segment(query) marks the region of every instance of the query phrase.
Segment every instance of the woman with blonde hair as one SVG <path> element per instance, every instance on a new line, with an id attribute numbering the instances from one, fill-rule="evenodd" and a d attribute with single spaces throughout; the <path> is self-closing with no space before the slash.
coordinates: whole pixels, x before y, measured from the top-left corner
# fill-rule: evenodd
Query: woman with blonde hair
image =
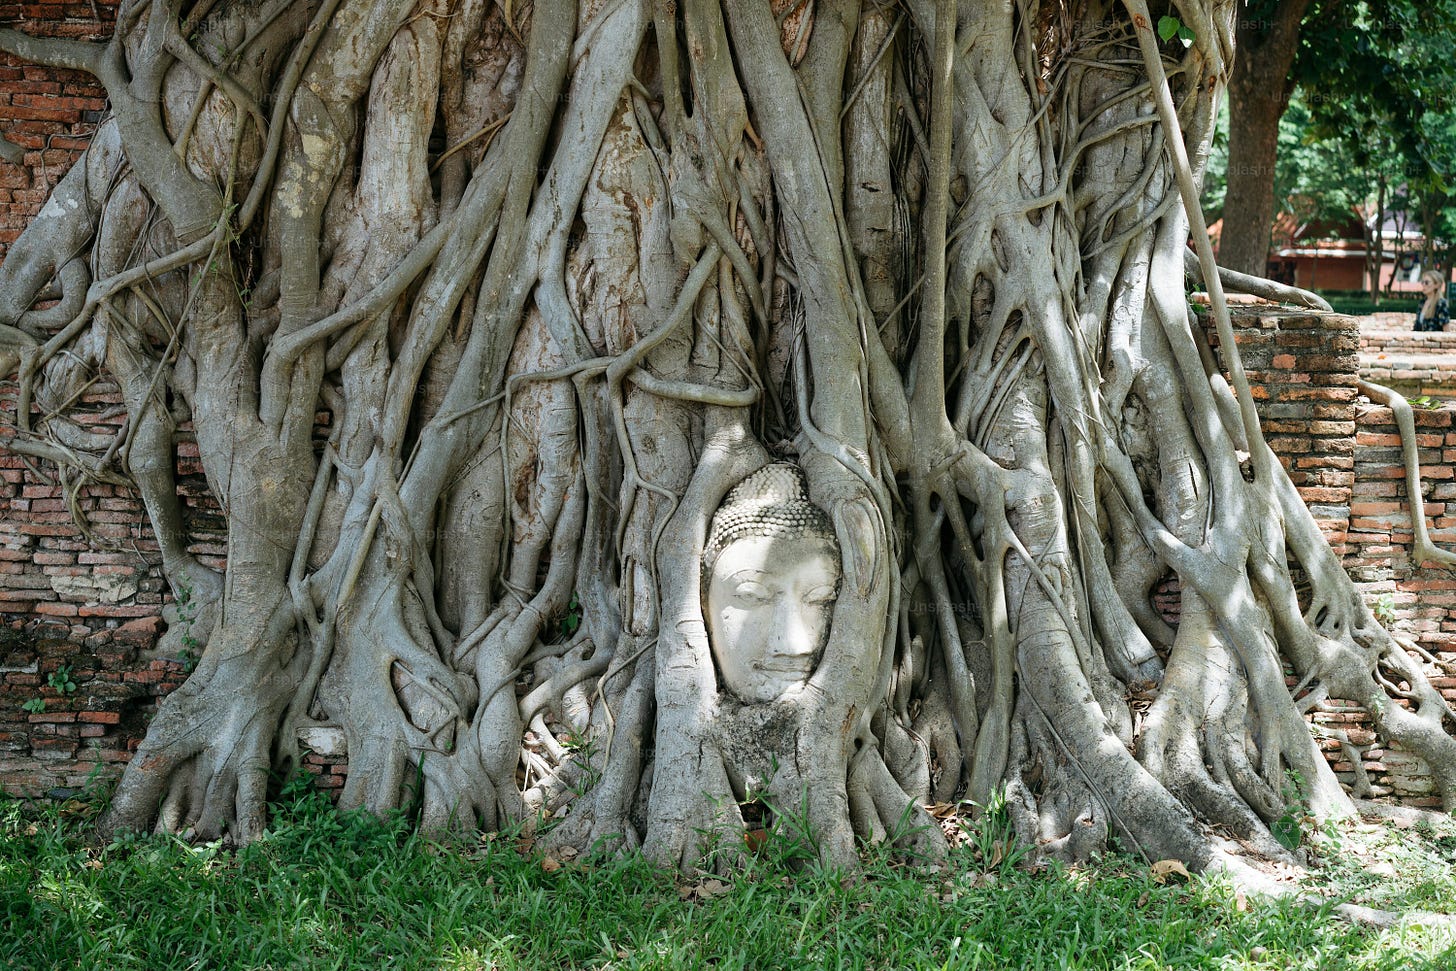
<path id="1" fill-rule="evenodd" d="M 1444 296 L 1446 281 L 1442 274 L 1435 270 L 1428 270 L 1421 275 L 1421 291 L 1423 299 L 1415 320 L 1414 327 L 1415 331 L 1439 331 L 1450 329 L 1450 315 L 1447 301 Z"/>

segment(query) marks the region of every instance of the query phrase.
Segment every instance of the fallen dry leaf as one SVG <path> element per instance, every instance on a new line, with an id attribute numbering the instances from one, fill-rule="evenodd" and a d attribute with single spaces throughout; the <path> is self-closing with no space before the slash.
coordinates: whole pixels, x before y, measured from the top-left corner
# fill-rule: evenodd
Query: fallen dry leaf
<path id="1" fill-rule="evenodd" d="M 732 884 L 713 878 L 708 878 L 697 884 L 689 885 L 679 885 L 678 890 L 681 899 L 687 901 L 712 899 L 732 891 Z"/>
<path id="2" fill-rule="evenodd" d="M 1166 859 L 1153 863 L 1150 869 L 1154 880 L 1160 884 L 1166 883 L 1170 875 L 1177 874 L 1186 880 L 1191 880 L 1191 874 L 1180 860 Z"/>
<path id="3" fill-rule="evenodd" d="M 710 878 L 702 883 L 698 889 L 698 896 L 703 899 L 720 896 L 727 893 L 733 889 L 731 885 L 717 879 Z"/>

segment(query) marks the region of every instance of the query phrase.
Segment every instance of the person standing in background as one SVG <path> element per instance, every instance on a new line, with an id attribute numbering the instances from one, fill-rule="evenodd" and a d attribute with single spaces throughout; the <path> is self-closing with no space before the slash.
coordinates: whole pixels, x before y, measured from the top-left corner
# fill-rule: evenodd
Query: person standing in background
<path id="1" fill-rule="evenodd" d="M 1422 303 L 1417 313 L 1414 324 L 1414 331 L 1436 332 L 1453 329 L 1450 319 L 1448 303 L 1444 296 L 1445 280 L 1440 272 L 1433 270 L 1428 270 L 1422 274 L 1421 283 Z"/>

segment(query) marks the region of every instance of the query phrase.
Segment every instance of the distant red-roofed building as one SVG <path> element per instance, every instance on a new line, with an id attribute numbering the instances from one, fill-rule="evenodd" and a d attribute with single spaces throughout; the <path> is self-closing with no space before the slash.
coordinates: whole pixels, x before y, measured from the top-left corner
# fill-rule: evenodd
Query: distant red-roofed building
<path id="1" fill-rule="evenodd" d="M 1343 220 L 1302 220 L 1287 211 L 1276 213 L 1265 275 L 1271 279 L 1312 290 L 1370 291 L 1372 270 L 1378 266 L 1378 286 L 1381 291 L 1413 295 L 1419 292 L 1419 278 L 1426 268 L 1421 262 L 1426 240 L 1420 227 L 1403 211 L 1387 211 L 1380 229 L 1380 261 L 1370 260 L 1376 236 L 1373 218 L 1355 208 Z M 1209 226 L 1216 248 L 1222 220 Z"/>

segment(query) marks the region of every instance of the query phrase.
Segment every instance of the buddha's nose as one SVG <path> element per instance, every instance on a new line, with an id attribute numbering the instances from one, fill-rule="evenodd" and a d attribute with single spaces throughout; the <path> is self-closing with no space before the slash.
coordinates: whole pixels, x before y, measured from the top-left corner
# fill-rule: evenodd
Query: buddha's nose
<path id="1" fill-rule="evenodd" d="M 775 621 L 774 642 L 773 646 L 776 654 L 788 657 L 803 657 L 813 655 L 817 649 L 818 632 L 803 609 L 796 604 L 785 603 L 776 614 Z"/>

